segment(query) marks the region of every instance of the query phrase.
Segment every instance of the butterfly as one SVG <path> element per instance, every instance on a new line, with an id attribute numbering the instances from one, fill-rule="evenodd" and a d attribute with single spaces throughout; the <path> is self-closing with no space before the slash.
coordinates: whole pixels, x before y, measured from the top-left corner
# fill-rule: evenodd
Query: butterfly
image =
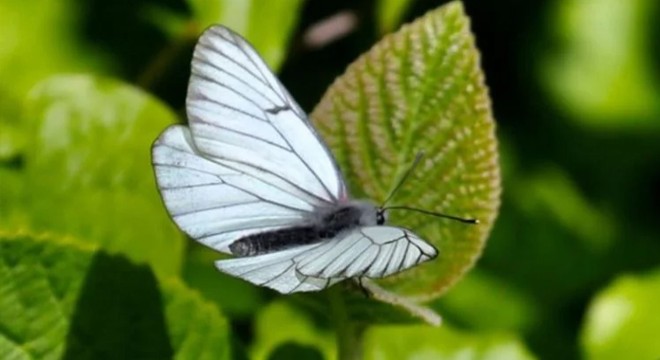
<path id="1" fill-rule="evenodd" d="M 247 41 L 226 27 L 216 25 L 207 29 L 200 37 L 194 51 L 186 102 L 188 125 L 171 125 L 159 137 L 152 147 L 152 158 L 158 188 L 166 208 L 178 227 L 195 240 L 211 248 L 235 257 L 214 263 L 220 271 L 282 293 L 317 291 L 349 278 L 383 278 L 435 258 L 439 254 L 436 248 L 405 228 L 386 225 L 386 209 L 371 202 L 349 198 L 345 181 L 333 156 L 303 111 Z"/>

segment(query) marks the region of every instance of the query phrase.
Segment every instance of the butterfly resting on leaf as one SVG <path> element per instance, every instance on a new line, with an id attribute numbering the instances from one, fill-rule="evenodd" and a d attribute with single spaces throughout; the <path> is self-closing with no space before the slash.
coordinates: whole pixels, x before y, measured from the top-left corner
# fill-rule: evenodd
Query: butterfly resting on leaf
<path id="1" fill-rule="evenodd" d="M 152 158 L 158 186 L 166 208 L 178 227 L 195 240 L 218 251 L 234 255 L 232 259 L 217 261 L 216 266 L 220 271 L 284 293 L 317 291 L 348 278 L 381 278 L 415 266 L 438 256 L 438 250 L 407 229 L 385 225 L 387 209 L 366 201 L 350 199 L 341 173 L 334 158 L 305 114 L 247 41 L 224 26 L 213 26 L 205 31 L 195 47 L 186 102 L 188 126 L 174 125 L 166 129 L 154 143 Z M 475 220 L 453 218 L 467 223 Z"/>

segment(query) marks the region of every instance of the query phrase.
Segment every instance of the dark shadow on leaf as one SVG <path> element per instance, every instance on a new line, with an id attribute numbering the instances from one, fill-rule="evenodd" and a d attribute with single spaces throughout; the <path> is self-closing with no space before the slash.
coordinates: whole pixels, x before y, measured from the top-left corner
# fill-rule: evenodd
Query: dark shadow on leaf
<path id="1" fill-rule="evenodd" d="M 167 332 L 160 293 L 156 279 L 148 267 L 135 265 L 120 256 L 112 256 L 102 253 L 96 253 L 88 272 L 75 308 L 66 344 L 64 359 L 165 359 L 172 358 L 173 352 Z"/>
<path id="2" fill-rule="evenodd" d="M 315 360 L 324 360 L 323 356 L 318 349 L 310 346 L 304 345 L 299 344 L 291 342 L 287 342 L 279 346 L 269 355 L 268 360 L 285 360 L 292 359 Z"/>

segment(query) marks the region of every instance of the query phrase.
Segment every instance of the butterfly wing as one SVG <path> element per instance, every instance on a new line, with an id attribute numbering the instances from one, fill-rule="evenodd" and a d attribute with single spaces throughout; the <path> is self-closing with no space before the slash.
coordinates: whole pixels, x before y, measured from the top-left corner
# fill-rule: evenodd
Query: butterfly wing
<path id="1" fill-rule="evenodd" d="M 287 189 L 290 193 L 311 203 L 320 202 L 334 202 L 345 197 L 345 186 L 340 172 L 331 154 L 312 126 L 304 113 L 261 59 L 254 49 L 242 38 L 223 26 L 213 26 L 202 35 L 194 51 L 186 105 L 193 141 L 201 153 L 213 160 L 224 164 L 253 177 L 266 180 L 270 183 Z"/>
<path id="2" fill-rule="evenodd" d="M 318 247 L 297 258 L 297 269 L 302 275 L 323 278 L 331 278 L 340 277 L 344 278 L 365 276 L 371 278 L 382 278 L 396 273 L 432 259 L 438 255 L 437 249 L 408 230 L 401 228 L 389 226 L 369 226 L 355 229 L 341 238 L 321 243 Z"/>
<path id="3" fill-rule="evenodd" d="M 179 227 L 194 239 L 219 251 L 230 253 L 229 244 L 246 235 L 289 227 L 305 221 L 315 209 L 346 199 L 346 191 L 343 179 L 331 154 L 316 133 L 303 112 L 246 41 L 226 28 L 215 25 L 204 32 L 195 48 L 187 99 L 187 109 L 190 128 L 179 125 L 169 127 L 156 141 L 151 152 L 158 186 L 166 207 Z"/>
<path id="4" fill-rule="evenodd" d="M 300 274 L 297 270 L 297 259 L 318 246 L 318 244 L 305 245 L 267 254 L 247 257 L 242 257 L 217 261 L 216 266 L 219 270 L 230 275 L 244 279 L 256 285 L 268 287 L 284 294 L 298 292 L 319 291 L 339 281 L 343 280 L 343 278 L 319 278 Z"/>
<path id="5" fill-rule="evenodd" d="M 401 228 L 386 226 L 361 227 L 348 232 L 337 238 L 320 243 L 297 247 L 275 253 L 218 261 L 215 266 L 220 270 L 231 275 L 242 278 L 257 285 L 269 287 L 282 293 L 288 293 L 306 291 L 318 291 L 346 278 L 357 277 L 381 278 L 404 270 L 436 257 L 438 253 L 434 247 L 411 232 Z"/>

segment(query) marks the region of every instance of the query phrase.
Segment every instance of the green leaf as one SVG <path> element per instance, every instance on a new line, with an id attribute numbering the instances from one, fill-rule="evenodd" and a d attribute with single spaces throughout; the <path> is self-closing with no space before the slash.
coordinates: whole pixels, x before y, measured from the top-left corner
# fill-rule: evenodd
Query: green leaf
<path id="1" fill-rule="evenodd" d="M 60 76 L 44 81 L 33 90 L 26 104 L 25 132 L 27 136 L 21 187 L 22 193 L 13 197 L 17 202 L 6 207 L 14 214 L 0 219 L 0 225 L 6 229 L 27 228 L 35 232 L 44 231 L 73 235 L 100 245 L 109 250 L 126 254 L 133 260 L 149 262 L 159 274 L 176 274 L 180 268 L 184 239 L 167 215 L 156 189 L 150 158 L 150 145 L 165 127 L 177 121 L 176 116 L 160 102 L 140 90 L 116 81 L 85 76 Z M 10 219 L 25 219 L 18 223 Z"/>
<path id="2" fill-rule="evenodd" d="M 265 359 L 281 345 L 293 342 L 302 345 L 311 347 L 319 350 L 324 354 L 326 359 L 333 359 L 337 358 L 333 333 L 327 329 L 319 328 L 310 317 L 303 312 L 297 310 L 283 301 L 276 301 L 263 308 L 257 315 L 254 326 L 255 338 L 250 354 L 250 358 L 257 360 Z"/>
<path id="3" fill-rule="evenodd" d="M 597 252 L 601 252 L 609 248 L 615 240 L 618 234 L 616 219 L 590 202 L 566 172 L 557 166 L 547 165 L 529 177 L 519 174 L 511 191 L 513 201 L 526 214 L 534 214 L 554 220 L 559 226 L 570 231 L 579 239 L 583 241 L 585 246 Z"/>
<path id="4" fill-rule="evenodd" d="M 76 243 L 69 239 L 23 235 L 8 236 L 0 234 L 0 328 L 0 359 L 62 358 L 67 359 L 96 358 L 170 358 L 229 359 L 228 325 L 216 308 L 176 281 L 158 282 L 149 267 L 132 263 L 121 257 L 94 250 L 90 245 Z"/>
<path id="5" fill-rule="evenodd" d="M 182 36 L 185 38 L 190 33 L 190 22 L 188 18 L 188 14 L 185 15 L 158 4 L 149 4 L 144 7 L 142 14 L 143 18 L 154 25 L 160 30 L 169 38 L 175 41 Z"/>
<path id="6" fill-rule="evenodd" d="M 21 203 L 21 195 L 24 191 L 24 175 L 17 170 L 0 167 L 0 184 L 1 188 L 0 195 L 0 229 L 8 227 L 7 224 L 12 224 L 11 227 L 16 228 L 25 228 L 27 223 L 29 222 L 28 217 L 30 215 L 23 211 L 15 211 L 17 205 Z"/>
<path id="7" fill-rule="evenodd" d="M 188 0 L 194 17 L 201 30 L 213 24 L 221 24 L 226 26 L 245 37 L 259 52 L 271 69 L 277 70 L 285 58 L 286 50 L 289 38 L 297 23 L 302 0 L 261 1 L 257 0 L 236 1 L 228 0 L 221 1 L 215 0 Z"/>
<path id="8" fill-rule="evenodd" d="M 656 80 L 654 67 L 652 39 L 655 22 L 653 15 L 657 13 L 659 3 L 654 0 L 622 1 L 612 0 L 590 1 L 565 0 L 558 2 L 553 20 L 559 46 L 552 47 L 541 67 L 543 78 L 556 101 L 573 115 L 574 119 L 587 125 L 614 128 L 659 128 L 657 119 L 660 114 L 660 83 Z"/>
<path id="9" fill-rule="evenodd" d="M 401 20 L 405 12 L 410 6 L 413 0 L 379 0 L 376 4 L 376 15 L 378 20 L 379 30 L 382 33 L 386 33 L 394 30 Z"/>
<path id="10" fill-rule="evenodd" d="M 427 14 L 394 34 L 387 36 L 350 66 L 347 70 L 329 89 L 311 116 L 313 120 L 334 152 L 349 183 L 352 194 L 356 197 L 365 197 L 380 203 L 386 198 L 404 172 L 409 169 L 417 152 L 425 151 L 423 161 L 391 202 L 452 215 L 477 218 L 481 224 L 470 225 L 402 211 L 390 211 L 390 223 L 408 227 L 435 245 L 440 251 L 439 257 L 433 261 L 385 280 L 382 284 L 398 292 L 427 298 L 441 295 L 470 268 L 481 252 L 496 216 L 499 204 L 500 182 L 496 140 L 488 95 L 468 19 L 460 2 L 453 2 Z"/>
<path id="11" fill-rule="evenodd" d="M 393 301 L 383 301 L 376 299 L 372 293 L 368 298 L 362 290 L 342 292 L 342 296 L 330 296 L 334 289 L 325 292 L 315 293 L 296 294 L 289 297 L 292 302 L 329 322 L 333 322 L 340 316 L 345 316 L 347 320 L 361 326 L 375 324 L 408 323 L 417 323 L 421 320 L 431 323 L 439 317 L 436 313 L 429 315 L 426 312 L 433 311 L 423 306 L 413 303 L 415 308 L 407 307 Z M 328 310 L 337 307 L 346 314 L 333 313 Z M 343 286 L 347 287 L 351 286 L 351 282 L 343 282 L 339 287 Z M 363 285 L 368 284 L 364 280 Z M 410 299 L 402 298 L 406 300 L 410 302 Z"/>
<path id="12" fill-rule="evenodd" d="M 657 340 L 660 329 L 660 314 L 657 310 L 660 297 L 660 269 L 644 275 L 631 275 L 621 276 L 603 291 L 596 296 L 589 307 L 581 336 L 582 347 L 587 359 L 656 359 L 660 354 L 660 344 Z"/>
<path id="13" fill-rule="evenodd" d="M 374 327 L 367 331 L 364 344 L 365 354 L 365 359 L 377 359 L 381 360 L 422 358 L 435 359 L 482 359 L 494 360 L 499 359 L 504 360 L 531 359 L 535 358 L 525 347 L 520 340 L 513 336 L 504 334 L 490 334 L 486 335 L 462 333 L 445 326 L 438 328 L 416 325 L 418 326 L 390 326 Z"/>
<path id="14" fill-rule="evenodd" d="M 214 302 L 229 316 L 237 318 L 245 318 L 254 314 L 265 302 L 263 290 L 246 281 L 230 276 L 218 271 L 213 264 L 219 257 L 217 252 L 199 244 L 190 244 L 183 269 L 183 277 L 187 285 L 201 292 L 205 298 Z"/>
<path id="15" fill-rule="evenodd" d="M 539 320 L 538 306 L 530 296 L 507 282 L 479 269 L 475 269 L 438 301 L 438 307 L 445 318 L 454 323 L 458 323 L 472 329 L 494 331 L 492 330 L 526 332 Z"/>
<path id="16" fill-rule="evenodd" d="M 317 360 L 323 360 L 324 358 L 318 349 L 310 346 L 300 345 L 294 342 L 288 342 L 278 346 L 269 356 L 267 360 L 285 360 L 294 359 Z"/>
<path id="17" fill-rule="evenodd" d="M 5 120 L 0 119 L 0 162 L 5 161 L 9 161 L 13 158 L 19 156 L 24 146 L 24 135 L 16 124 L 13 124 L 13 121 Z M 2 111 L 2 105 L 0 105 L 0 111 Z M 1 113 L 0 117 L 2 117 Z"/>
<path id="18" fill-rule="evenodd" d="M 15 116 L 19 111 L 20 101 L 29 89 L 39 81 L 57 72 L 88 71 L 103 71 L 108 67 L 100 52 L 93 50 L 88 44 L 84 44 L 77 33 L 79 20 L 78 4 L 72 0 L 51 1 L 47 0 L 34 0 L 30 1 L 0 1 L 0 33 L 4 39 L 0 43 L 0 126 L 0 145 L 0 160 L 9 146 L 4 142 L 9 134 L 2 123 L 14 124 L 19 120 Z"/>

